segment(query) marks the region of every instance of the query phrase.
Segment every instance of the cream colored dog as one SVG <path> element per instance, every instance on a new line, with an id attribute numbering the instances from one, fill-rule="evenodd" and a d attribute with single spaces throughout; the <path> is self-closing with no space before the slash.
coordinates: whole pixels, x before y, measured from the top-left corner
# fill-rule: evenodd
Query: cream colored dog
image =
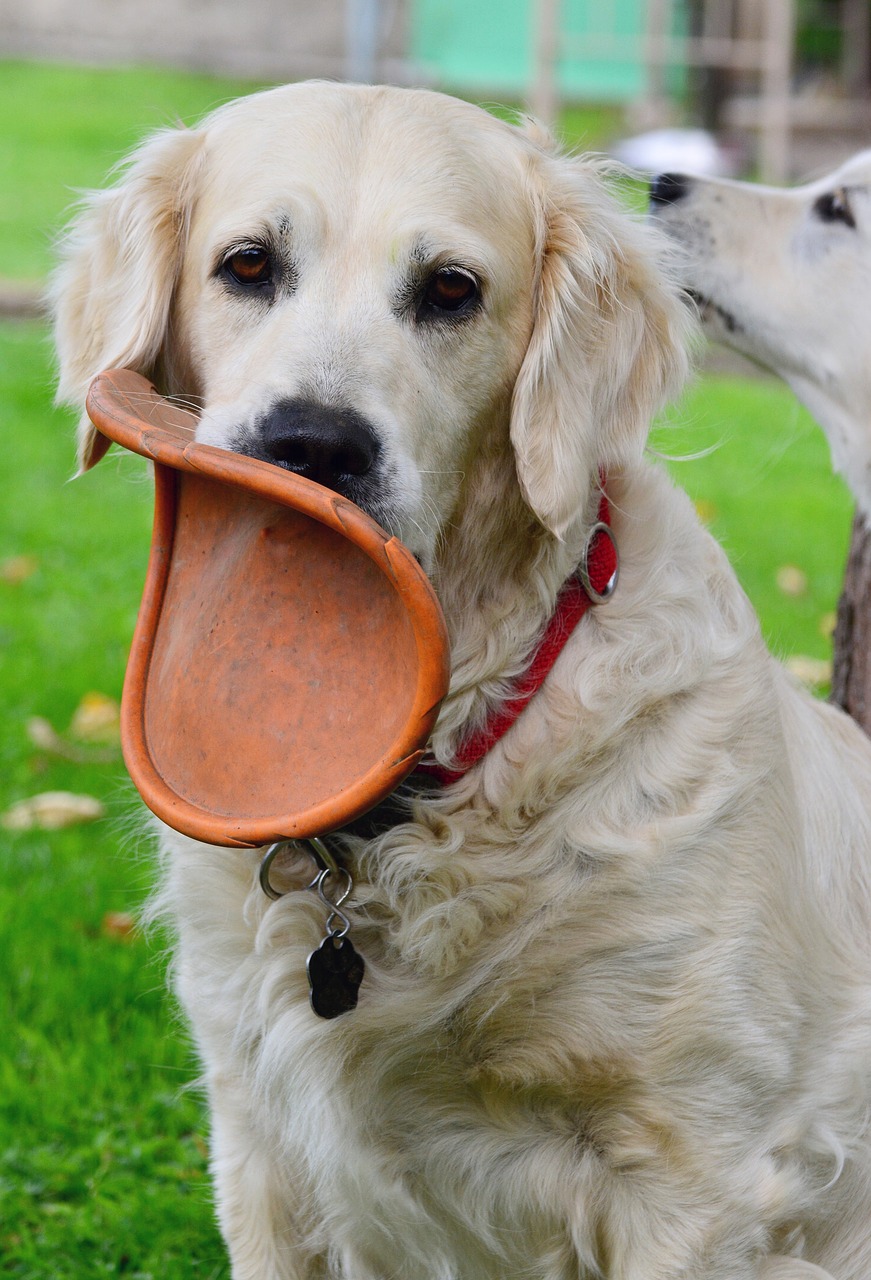
<path id="1" fill-rule="evenodd" d="M 684 375 L 685 306 L 657 263 L 657 239 L 610 203 L 593 166 L 558 155 L 545 137 L 438 94 L 301 84 L 223 107 L 196 130 L 170 130 L 145 143 L 115 188 L 89 201 L 72 230 L 55 290 L 63 398 L 79 405 L 93 373 L 127 364 L 202 407 L 201 437 L 305 472 L 351 496 L 409 544 L 432 576 L 452 632 L 453 680 L 432 745 L 442 763 L 506 696 L 579 560 L 605 473 L 623 569 L 615 597 L 587 613 L 531 704 L 480 764 L 375 838 L 334 841 L 354 876 L 351 935 L 367 966 L 357 1009 L 326 1022 L 308 1001 L 305 958 L 324 936 L 324 908 L 307 892 L 308 861 L 282 868 L 284 896 L 271 903 L 258 886 L 259 852 L 210 848 L 164 830 L 165 874 L 158 904 L 177 929 L 176 984 L 201 1053 L 213 1117 L 212 1162 L 220 1223 L 240 1280 L 869 1280 L 871 1258 L 871 746 L 844 715 L 805 696 L 766 653 L 750 606 L 689 502 L 643 454 L 648 420 Z"/>
<path id="2" fill-rule="evenodd" d="M 792 190 L 675 174 L 663 175 L 652 184 L 652 210 L 658 222 L 687 251 L 682 276 L 699 302 L 702 321 L 710 336 L 741 352 L 783 377 L 826 431 L 836 468 L 843 474 L 866 518 L 871 512 L 871 151 L 862 152 L 826 178 Z"/>

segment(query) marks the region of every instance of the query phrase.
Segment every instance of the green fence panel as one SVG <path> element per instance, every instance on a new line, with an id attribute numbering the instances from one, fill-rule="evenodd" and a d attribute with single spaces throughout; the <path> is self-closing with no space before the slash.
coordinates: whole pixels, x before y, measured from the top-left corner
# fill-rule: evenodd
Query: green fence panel
<path id="1" fill-rule="evenodd" d="M 413 58 L 440 84 L 456 88 L 522 96 L 528 92 L 533 78 L 534 7 L 529 0 L 414 0 L 411 22 L 411 50 Z M 646 5 L 642 0 L 562 0 L 562 35 L 570 50 L 560 61 L 558 69 L 559 87 L 564 97 L 605 101 L 624 101 L 640 95 L 644 90 L 643 39 Z M 621 42 L 618 56 L 607 50 L 606 41 L 616 36 Z"/>

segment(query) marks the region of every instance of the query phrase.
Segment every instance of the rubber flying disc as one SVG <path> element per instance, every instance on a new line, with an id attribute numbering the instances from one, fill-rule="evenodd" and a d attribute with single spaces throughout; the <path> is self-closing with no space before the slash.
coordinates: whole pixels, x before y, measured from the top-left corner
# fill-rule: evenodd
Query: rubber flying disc
<path id="1" fill-rule="evenodd" d="M 168 825 L 196 839 L 227 846 L 255 846 L 334 831 L 364 814 L 392 791 L 420 760 L 448 685 L 448 641 L 443 616 L 428 579 L 410 551 L 345 497 L 278 466 L 193 441 L 198 418 L 161 397 L 145 378 L 128 370 L 112 370 L 94 379 L 87 400 L 87 413 L 101 434 L 155 463 L 155 517 L 149 566 L 125 680 L 122 704 L 122 747 L 130 775 L 148 807 Z"/>

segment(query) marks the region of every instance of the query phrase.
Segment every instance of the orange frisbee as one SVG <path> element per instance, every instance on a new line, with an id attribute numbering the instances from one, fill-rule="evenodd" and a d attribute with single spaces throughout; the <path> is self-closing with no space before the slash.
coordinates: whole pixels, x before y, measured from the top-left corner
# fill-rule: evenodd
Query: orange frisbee
<path id="1" fill-rule="evenodd" d="M 193 441 L 198 418 L 161 397 L 147 380 L 127 369 L 98 375 L 88 393 L 87 412 L 100 433 L 155 463 L 155 517 L 150 560 L 122 698 L 122 746 L 129 773 L 148 807 L 170 826 L 192 837 L 220 845 L 248 847 L 324 834 L 357 819 L 393 791 L 421 757 L 448 685 L 448 640 L 442 613 L 427 577 L 406 547 L 339 494 L 272 464 Z"/>

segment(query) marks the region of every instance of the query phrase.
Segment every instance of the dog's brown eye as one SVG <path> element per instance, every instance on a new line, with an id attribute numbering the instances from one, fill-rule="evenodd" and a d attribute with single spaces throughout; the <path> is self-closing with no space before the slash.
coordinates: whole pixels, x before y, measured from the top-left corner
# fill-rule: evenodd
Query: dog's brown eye
<path id="1" fill-rule="evenodd" d="M 244 285 L 253 285 L 269 283 L 272 277 L 272 265 L 270 256 L 264 248 L 250 247 L 235 252 L 224 260 L 224 268 L 235 281 Z"/>
<path id="2" fill-rule="evenodd" d="M 444 268 L 437 271 L 428 282 L 423 297 L 424 308 L 432 312 L 457 313 L 470 309 L 476 302 L 479 296 L 478 282 L 469 272 L 455 268 Z"/>
<path id="3" fill-rule="evenodd" d="M 841 222 L 851 228 L 855 228 L 856 224 L 846 193 L 843 189 L 837 189 L 818 198 L 814 207 L 817 216 L 824 222 Z"/>

